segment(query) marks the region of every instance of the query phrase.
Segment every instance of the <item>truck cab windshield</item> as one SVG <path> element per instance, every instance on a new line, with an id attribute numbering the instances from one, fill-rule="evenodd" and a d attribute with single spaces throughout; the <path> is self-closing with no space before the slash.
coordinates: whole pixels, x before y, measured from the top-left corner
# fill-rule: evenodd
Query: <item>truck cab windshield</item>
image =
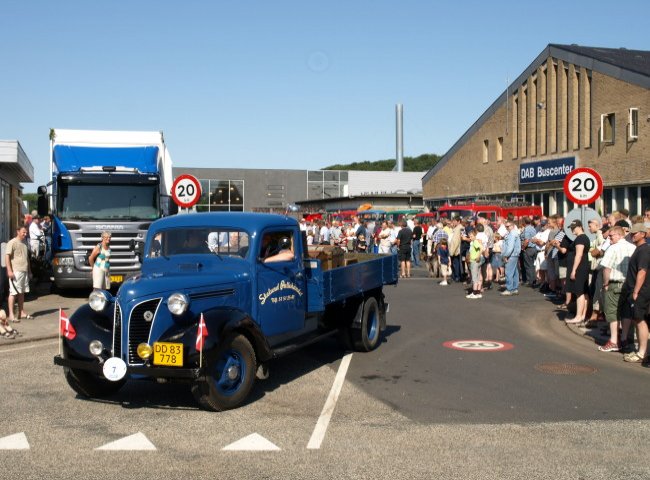
<path id="1" fill-rule="evenodd" d="M 158 185 L 153 184 L 135 185 L 103 184 L 64 184 L 59 186 L 58 203 L 57 207 L 59 218 L 64 221 L 151 221 L 160 217 L 160 208 L 158 202 Z"/>
<path id="2" fill-rule="evenodd" d="M 169 257 L 177 255 L 224 255 L 245 258 L 248 252 L 249 242 L 249 235 L 244 231 L 200 227 L 182 229 L 173 229 L 161 231 L 155 234 L 147 253 L 147 258 L 164 257 Z"/>

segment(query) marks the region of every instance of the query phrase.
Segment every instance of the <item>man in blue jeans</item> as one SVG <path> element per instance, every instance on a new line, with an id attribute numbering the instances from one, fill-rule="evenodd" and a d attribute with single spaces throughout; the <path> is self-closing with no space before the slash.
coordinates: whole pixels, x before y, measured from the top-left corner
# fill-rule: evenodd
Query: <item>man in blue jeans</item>
<path id="1" fill-rule="evenodd" d="M 420 224 L 418 219 L 414 219 L 413 237 L 412 244 L 411 256 L 411 260 L 414 266 L 419 266 L 420 260 L 421 245 L 421 241 L 423 230 Z"/>
<path id="2" fill-rule="evenodd" d="M 519 279 L 518 262 L 521 249 L 521 244 L 520 233 L 512 220 L 510 220 L 505 223 L 508 233 L 505 238 L 502 254 L 502 258 L 506 261 L 505 271 L 506 281 L 506 290 L 501 293 L 504 297 L 518 294 Z"/>

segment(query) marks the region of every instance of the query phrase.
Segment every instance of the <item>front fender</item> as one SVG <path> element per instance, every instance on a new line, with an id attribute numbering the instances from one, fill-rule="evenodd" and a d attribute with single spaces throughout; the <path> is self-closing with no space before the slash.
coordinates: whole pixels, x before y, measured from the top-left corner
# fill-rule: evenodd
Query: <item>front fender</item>
<path id="1" fill-rule="evenodd" d="M 207 353 L 218 348 L 223 340 L 234 332 L 240 332 L 248 338 L 254 348 L 259 361 L 265 361 L 271 358 L 271 349 L 265 337 L 258 326 L 247 313 L 238 309 L 229 307 L 217 307 L 203 312 L 204 321 L 206 326 L 207 335 L 204 341 L 203 351 L 204 359 Z M 176 327 L 169 330 L 159 337 L 158 341 L 169 342 L 182 342 L 187 352 L 187 359 L 190 364 L 199 365 L 199 353 L 196 347 L 200 315 L 197 315 L 189 325 L 184 325 L 181 331 Z"/>
<path id="2" fill-rule="evenodd" d="M 95 357 L 91 355 L 88 349 L 89 343 L 94 340 L 100 340 L 107 350 L 112 349 L 113 335 L 113 318 L 106 315 L 104 312 L 112 312 L 113 308 L 108 307 L 102 312 L 97 312 L 93 310 L 87 304 L 80 307 L 70 316 L 69 321 L 76 331 L 76 337 L 72 340 L 68 340 L 64 338 L 67 353 L 76 358 L 93 360 Z"/>

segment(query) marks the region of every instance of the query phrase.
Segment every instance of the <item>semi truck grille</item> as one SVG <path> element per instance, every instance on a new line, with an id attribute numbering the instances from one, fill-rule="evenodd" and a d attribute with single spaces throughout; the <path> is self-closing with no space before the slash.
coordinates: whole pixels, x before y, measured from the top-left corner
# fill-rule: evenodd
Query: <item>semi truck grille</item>
<path id="1" fill-rule="evenodd" d="M 161 302 L 161 298 L 146 301 L 135 306 L 130 315 L 129 321 L 128 350 L 129 364 L 133 365 L 144 364 L 143 360 L 137 355 L 137 346 L 141 343 L 148 341 L 152 324 L 159 306 Z"/>

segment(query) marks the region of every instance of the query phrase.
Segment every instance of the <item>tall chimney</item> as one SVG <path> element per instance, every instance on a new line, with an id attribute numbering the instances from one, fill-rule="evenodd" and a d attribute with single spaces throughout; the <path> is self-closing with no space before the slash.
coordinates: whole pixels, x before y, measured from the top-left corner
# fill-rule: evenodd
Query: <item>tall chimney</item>
<path id="1" fill-rule="evenodd" d="M 403 172 L 404 168 L 403 161 L 403 105 L 398 103 L 396 106 L 396 165 L 395 170 L 399 172 Z"/>

